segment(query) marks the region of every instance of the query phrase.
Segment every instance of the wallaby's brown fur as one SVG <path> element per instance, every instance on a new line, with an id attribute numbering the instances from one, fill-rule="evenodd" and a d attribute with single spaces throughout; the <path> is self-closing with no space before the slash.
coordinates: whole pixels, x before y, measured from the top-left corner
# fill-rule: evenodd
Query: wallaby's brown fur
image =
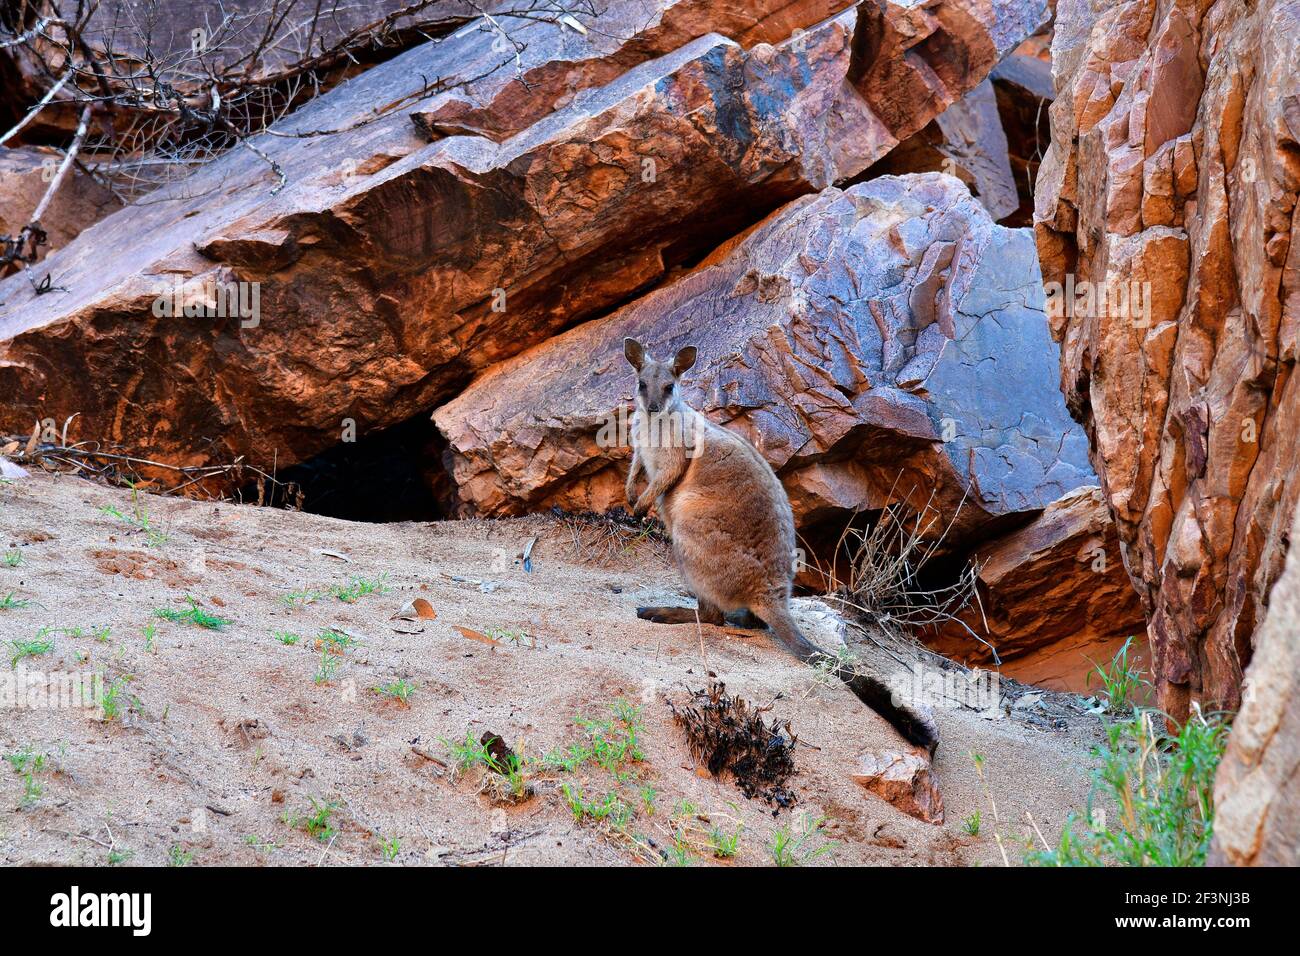
<path id="1" fill-rule="evenodd" d="M 643 515 L 653 503 L 670 536 L 678 566 L 698 603 L 699 621 L 720 626 L 726 613 L 746 612 L 758 618 L 799 658 L 808 662 L 819 651 L 799 630 L 789 611 L 796 543 L 793 515 L 787 495 L 769 464 L 746 439 L 708 421 L 679 397 L 679 379 L 696 361 L 695 347 L 682 348 L 670 363 L 652 359 L 637 340 L 625 339 L 625 355 L 638 374 L 637 408 L 632 423 L 633 458 L 625 490 L 635 515 Z M 889 688 L 880 680 L 839 667 L 837 673 L 863 701 L 891 721 L 909 741 L 933 750 L 936 740 L 933 726 L 924 716 L 894 704 Z M 686 607 L 638 608 L 638 616 L 661 623 L 695 622 L 697 612 Z M 648 486 L 637 496 L 635 492 L 638 476 L 644 472 Z"/>

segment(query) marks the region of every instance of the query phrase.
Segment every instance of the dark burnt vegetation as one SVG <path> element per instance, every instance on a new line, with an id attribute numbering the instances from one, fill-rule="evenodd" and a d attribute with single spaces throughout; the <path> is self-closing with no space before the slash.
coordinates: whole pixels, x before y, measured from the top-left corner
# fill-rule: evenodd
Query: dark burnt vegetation
<path id="1" fill-rule="evenodd" d="M 727 694 L 724 682 L 712 681 L 706 689 L 692 691 L 687 701 L 679 705 L 668 701 L 675 723 L 684 730 L 692 756 L 717 777 L 729 774 L 745 797 L 762 799 L 774 808 L 774 814 L 795 804 L 798 796 L 786 785 L 796 771 L 793 755 L 797 740 L 787 720 L 765 717 L 773 705 L 756 707 L 740 697 Z"/>

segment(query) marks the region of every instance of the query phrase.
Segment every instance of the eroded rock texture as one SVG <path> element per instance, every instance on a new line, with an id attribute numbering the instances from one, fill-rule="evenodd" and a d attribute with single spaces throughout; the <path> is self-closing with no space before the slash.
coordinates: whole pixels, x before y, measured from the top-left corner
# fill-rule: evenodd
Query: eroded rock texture
<path id="1" fill-rule="evenodd" d="M 563 82 L 516 83 L 513 51 L 498 58 L 505 77 L 471 110 L 448 99 L 419 100 L 428 76 L 450 84 L 481 75 L 493 34 L 469 29 L 373 68 L 331 91 L 287 119 L 256 144 L 282 165 L 289 183 L 274 196 L 271 170 L 250 150 L 234 150 L 138 207 L 103 220 L 47 262 L 68 292 L 38 297 L 21 279 L 0 285 L 0 431 L 28 432 L 34 419 L 63 420 L 78 411 L 73 437 L 112 441 L 177 464 L 210 463 L 242 455 L 259 464 L 297 462 L 337 442 L 347 418 L 363 431 L 400 422 L 443 401 L 486 367 L 622 302 L 783 202 L 858 174 L 977 84 L 1043 17 L 1043 3 L 1021 0 L 950 0 L 924 7 L 891 2 L 854 9 L 818 24 L 823 6 L 774 1 L 723 14 L 704 2 L 650 5 L 630 0 L 604 14 L 626 70 L 611 79 L 575 50 L 588 40 L 554 23 L 528 23 L 526 70 L 562 73 Z M 217 284 L 258 283 L 258 315 L 239 315 L 213 291 Z M 189 285 L 171 297 L 226 314 L 171 318 L 152 307 L 175 280 Z M 351 126 L 385 104 L 403 104 L 393 115 L 332 136 L 314 134 Z M 748 50 L 738 40 L 774 39 L 805 25 L 807 29 L 774 46 L 761 41 Z M 515 135 L 508 116 L 541 117 Z M 440 135 L 454 125 L 492 135 Z M 737 40 L 707 31 L 716 26 L 739 33 Z"/>
<path id="2" fill-rule="evenodd" d="M 511 515 L 553 505 L 598 511 L 622 503 L 627 440 L 610 423 L 624 422 L 633 397 L 634 377 L 623 356 L 623 337 L 635 336 L 658 356 L 692 343 L 700 349 L 696 369 L 685 378 L 685 397 L 694 407 L 754 442 L 783 480 L 800 524 L 901 500 L 920 510 L 931 498 L 943 515 L 960 514 L 953 537 L 1047 505 L 1074 487 L 1093 482 L 1082 432 L 1067 414 L 1056 385 L 1056 354 L 1044 321 L 1031 233 L 997 226 L 957 180 L 939 173 L 881 179 L 793 201 L 737 243 L 728 243 L 687 276 L 604 318 L 584 324 L 490 370 L 434 415 L 445 438 L 462 514 Z"/>
<path id="3" fill-rule="evenodd" d="M 986 80 L 960 101 L 947 109 L 921 131 L 898 146 L 871 170 L 874 175 L 899 174 L 910 172 L 941 171 L 962 179 L 997 221 L 1018 210 L 1019 202 L 1009 158 L 1007 138 L 1004 132 L 992 83 Z"/>
<path id="4" fill-rule="evenodd" d="M 1300 864 L 1300 710 L 1295 703 L 1300 691 L 1300 552 L 1293 549 L 1287 558 L 1285 571 L 1270 591 L 1268 612 L 1255 640 L 1257 650 L 1246 674 L 1243 706 L 1236 718 L 1215 783 L 1216 819 L 1210 863 L 1241 865 L 1295 866 Z M 1292 533 L 1300 532 L 1300 521 Z"/>
<path id="5" fill-rule="evenodd" d="M 925 641 L 929 647 L 971 666 L 989 668 L 994 660 L 991 648 L 972 637 L 972 631 L 994 647 L 1003 664 L 1000 673 L 1021 681 L 1076 692 L 1089 691 L 1088 674 L 1094 663 L 1109 661 L 1129 637 L 1144 638 L 1146 623 L 1142 608 L 1122 563 L 1114 527 L 1099 487 L 1083 485 L 1051 504 L 1028 525 L 977 548 L 972 556 L 979 562 L 979 601 L 963 612 L 960 622 L 947 625 Z"/>
<path id="6" fill-rule="evenodd" d="M 49 186 L 62 154 L 56 150 L 36 147 L 0 148 L 0 235 L 16 236 L 26 226 Z M 74 167 L 52 199 L 41 224 L 47 235 L 47 243 L 38 248 L 38 256 L 44 256 L 49 250 L 60 248 L 72 240 L 84 229 L 119 208 L 120 204 L 109 191 Z"/>
<path id="7" fill-rule="evenodd" d="M 1150 616 L 1149 632 L 1161 706 L 1181 718 L 1196 697 L 1208 708 L 1234 707 L 1270 587 L 1281 571 L 1298 490 L 1296 470 L 1300 393 L 1293 375 L 1300 324 L 1300 251 L 1296 199 L 1300 176 L 1300 4 L 1293 0 L 1195 2 L 1136 0 L 1107 4 L 1061 0 L 1053 46 L 1058 95 L 1052 108 L 1053 144 L 1038 177 L 1035 222 L 1045 281 L 1103 283 L 1112 307 L 1063 308 L 1052 326 L 1062 345 L 1062 382 L 1070 408 L 1089 431 L 1093 459 L 1115 517 L 1128 568 Z M 1120 295 L 1137 283 L 1138 306 L 1125 309 Z"/>
<path id="8" fill-rule="evenodd" d="M 855 782 L 905 813 L 929 823 L 938 825 L 944 823 L 944 806 L 929 756 L 920 750 L 867 752 L 859 755 L 850 775 Z"/>

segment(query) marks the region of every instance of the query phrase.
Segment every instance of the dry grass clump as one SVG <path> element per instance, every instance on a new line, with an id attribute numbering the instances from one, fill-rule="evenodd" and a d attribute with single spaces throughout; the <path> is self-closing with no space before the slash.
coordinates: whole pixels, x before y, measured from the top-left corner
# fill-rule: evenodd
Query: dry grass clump
<path id="1" fill-rule="evenodd" d="M 843 564 L 833 562 L 827 570 L 817 566 L 828 582 L 827 599 L 877 625 L 896 637 L 914 637 L 926 629 L 955 623 L 992 651 L 994 663 L 1001 664 L 996 650 L 966 623 L 967 609 L 974 605 L 983 621 L 978 585 L 980 566 L 976 559 L 966 559 L 954 574 L 932 574 L 940 562 L 950 559 L 943 546 L 961 510 L 960 505 L 945 522 L 932 497 L 918 513 L 897 502 L 886 506 L 868 529 L 846 526 L 835 547 L 834 554 L 847 557 Z"/>

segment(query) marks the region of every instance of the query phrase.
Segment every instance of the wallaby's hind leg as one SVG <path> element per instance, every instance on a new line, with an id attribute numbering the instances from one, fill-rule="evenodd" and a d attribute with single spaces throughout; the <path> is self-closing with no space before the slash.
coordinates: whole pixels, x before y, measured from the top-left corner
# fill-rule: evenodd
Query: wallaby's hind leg
<path id="1" fill-rule="evenodd" d="M 637 609 L 637 617 L 656 623 L 678 624 L 695 623 L 697 619 L 702 624 L 724 625 L 725 621 L 721 610 L 704 599 L 698 599 L 698 610 L 686 607 L 641 607 Z"/>
<path id="2" fill-rule="evenodd" d="M 747 609 L 726 616 L 727 625 L 738 628 L 761 630 L 767 627 L 764 621 L 749 610 Z"/>
<path id="3" fill-rule="evenodd" d="M 874 675 L 861 672 L 840 664 L 834 672 L 861 701 L 889 722 L 905 739 L 933 754 L 938 742 L 937 728 L 928 716 L 904 703 L 896 702 L 893 691 L 884 681 Z M 775 635 L 800 659 L 807 662 L 819 654 L 819 650 L 802 635 L 786 607 L 774 605 L 766 608 L 753 608 L 754 612 L 764 619 Z"/>

